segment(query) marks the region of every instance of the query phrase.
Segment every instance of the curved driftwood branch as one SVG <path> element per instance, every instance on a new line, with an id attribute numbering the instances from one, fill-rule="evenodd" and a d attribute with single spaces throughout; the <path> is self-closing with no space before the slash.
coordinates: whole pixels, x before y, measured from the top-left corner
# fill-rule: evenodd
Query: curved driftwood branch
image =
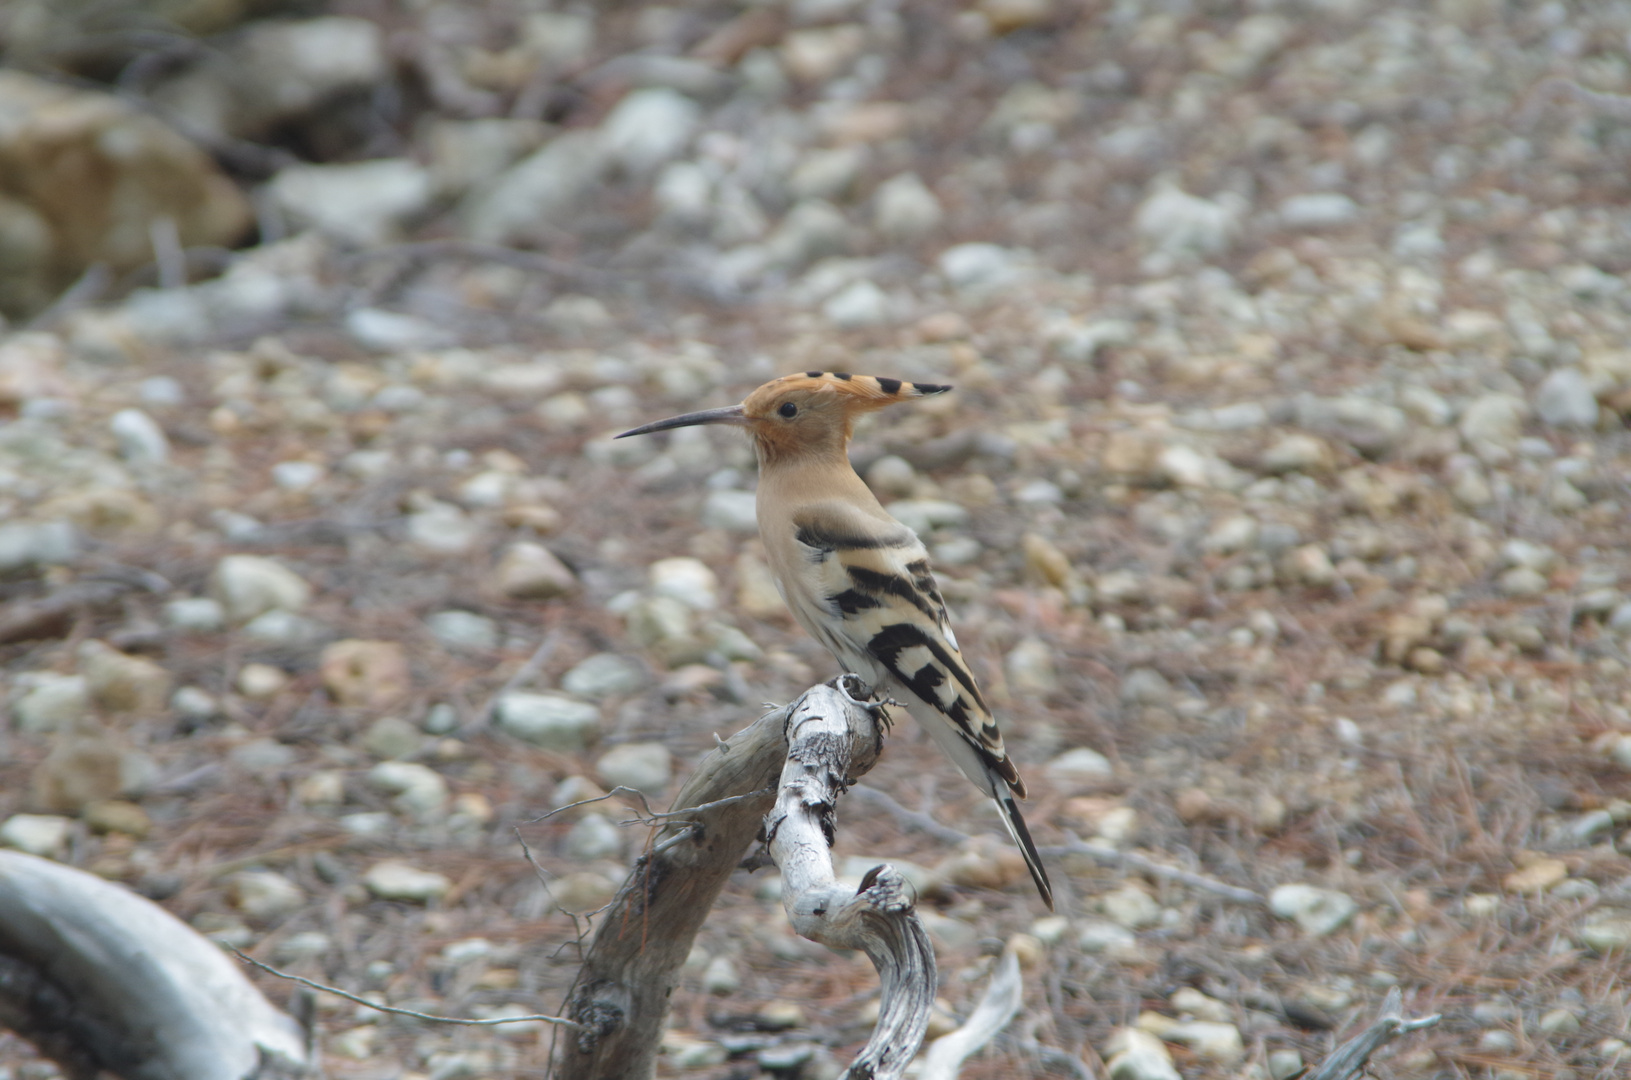
<path id="1" fill-rule="evenodd" d="M 831 858 L 837 797 L 874 763 L 882 740 L 874 708 L 848 695 L 840 679 L 836 686 L 815 687 L 796 703 L 787 727 L 789 747 L 776 804 L 765 820 L 770 852 L 783 874 L 783 905 L 795 930 L 808 939 L 836 948 L 862 949 L 880 972 L 882 999 L 879 1021 L 869 1041 L 845 1075 L 849 1077 L 888 1080 L 901 1076 L 923 1041 L 937 984 L 934 954 L 926 932 L 915 912 L 910 888 L 894 868 L 882 864 L 868 872 L 855 892 L 836 881 Z"/>
<path id="2" fill-rule="evenodd" d="M 918 1080 L 957 1080 L 962 1063 L 993 1039 L 1013 1018 L 1023 1001 L 1023 985 L 1017 955 L 1010 948 L 1004 952 L 982 999 L 964 1025 L 930 1043 Z"/>
<path id="3" fill-rule="evenodd" d="M 0 1025 L 16 1030 L 75 1077 L 95 1075 L 98 1069 L 136 1080 L 262 1080 L 313 1075 L 316 1067 L 302 1026 L 269 1003 L 220 949 L 153 903 L 116 884 L 64 865 L 14 851 L 0 851 Z"/>
<path id="4" fill-rule="evenodd" d="M 1402 1013 L 1402 994 L 1396 986 L 1387 992 L 1379 1018 L 1370 1026 L 1336 1050 L 1309 1076 L 1307 1080 L 1350 1080 L 1361 1073 L 1374 1053 L 1400 1035 L 1436 1025 L 1441 1017 L 1437 1014 L 1406 1021 Z"/>
<path id="5" fill-rule="evenodd" d="M 882 742 L 872 708 L 839 687 L 860 684 L 849 676 L 816 687 L 725 741 L 699 765 L 611 905 L 603 913 L 564 1013 L 583 1028 L 561 1038 L 554 1065 L 560 1080 L 640 1080 L 653 1074 L 670 997 L 696 935 L 723 886 L 765 826 L 784 877 L 784 902 L 795 927 L 808 938 L 837 946 L 864 949 L 881 969 L 884 1005 L 876 1032 L 849 1075 L 896 1077 L 921 1043 L 935 984 L 934 957 L 903 878 L 886 865 L 868 874 L 858 894 L 836 884 L 829 853 L 832 799 L 875 763 Z M 801 782 L 780 791 L 785 805 L 769 823 L 765 817 L 778 803 L 779 779 L 792 773 Z"/>

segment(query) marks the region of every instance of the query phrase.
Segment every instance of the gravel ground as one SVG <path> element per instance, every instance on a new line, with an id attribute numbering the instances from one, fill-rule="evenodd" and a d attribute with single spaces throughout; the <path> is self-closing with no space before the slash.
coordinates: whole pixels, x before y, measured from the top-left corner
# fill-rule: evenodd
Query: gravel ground
<path id="1" fill-rule="evenodd" d="M 947 1017 L 972 1008 L 1005 941 L 1026 966 L 1026 1011 L 965 1078 L 1070 1075 L 1046 1046 L 1119 1080 L 1286 1077 L 1371 1019 L 1389 987 L 1445 1021 L 1379 1056 L 1376 1077 L 1586 1080 L 1631 1068 L 1625 957 L 1631 946 L 1631 286 L 1631 121 L 1620 95 L 1631 90 L 1631 4 L 1428 4 L 845 0 L 562 8 L 357 1 L 299 27 L 376 43 L 381 57 L 318 102 L 266 119 L 265 65 L 190 61 L 145 74 L 141 93 L 226 163 L 258 213 L 258 245 L 220 256 L 131 270 L 95 302 L 14 311 L 0 353 L 0 840 L 128 883 L 205 933 L 292 972 L 412 1008 L 475 1016 L 555 1010 L 574 971 L 575 917 L 602 904 L 648 835 L 616 802 L 539 816 L 621 782 L 662 804 L 713 740 L 833 672 L 830 658 L 782 612 L 753 530 L 751 450 L 729 430 L 610 442 L 611 432 L 681 411 L 731 403 L 767 377 L 816 367 L 956 383 L 956 393 L 888 414 L 858 434 L 857 469 L 929 543 L 956 626 L 1034 793 L 1026 812 L 1041 845 L 1090 840 L 1258 894 L 1250 901 L 1076 853 L 1051 856 L 1060 913 L 1048 918 L 982 801 L 912 726 L 898 727 L 869 785 L 974 837 L 959 848 L 869 801 L 841 807 L 838 856 L 853 877 L 885 858 L 914 878 L 939 953 Z M 826 1078 L 865 1035 L 871 965 L 794 938 L 764 869 L 732 881 L 686 966 L 663 1076 Z M 316 1012 L 332 1077 L 541 1076 L 548 1031 L 445 1028 L 380 1016 L 325 995 Z M 214 57 L 272 54 L 255 23 L 211 40 Z M 1 1035 L 0 1076 L 57 1075 Z M 205 121 L 187 109 L 235 93 L 239 112 Z M 110 76 L 85 60 L 77 93 Z"/>

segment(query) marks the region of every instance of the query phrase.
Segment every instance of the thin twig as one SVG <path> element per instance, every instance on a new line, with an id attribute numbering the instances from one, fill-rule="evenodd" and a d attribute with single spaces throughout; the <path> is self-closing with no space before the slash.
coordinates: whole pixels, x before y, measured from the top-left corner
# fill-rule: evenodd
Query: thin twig
<path id="1" fill-rule="evenodd" d="M 442 239 L 388 245 L 356 252 L 346 257 L 342 262 L 357 262 L 391 258 L 414 260 L 459 257 L 499 263 L 519 269 L 575 279 L 611 282 L 617 275 L 597 268 L 582 266 L 543 254 L 499 245 L 459 239 Z"/>
<path id="2" fill-rule="evenodd" d="M 24 325 L 29 330 L 47 329 L 74 310 L 93 304 L 100 299 L 112 281 L 112 272 L 106 263 L 96 262 L 87 267 L 80 277 L 43 310 L 37 314 Z"/>
<path id="3" fill-rule="evenodd" d="M 507 694 L 537 675 L 548 661 L 559 643 L 561 636 L 558 628 L 550 631 L 525 663 L 497 690 L 488 699 L 474 718 L 459 730 L 460 737 L 467 737 L 491 724 L 500 700 Z"/>
<path id="4" fill-rule="evenodd" d="M 1402 1017 L 1402 995 L 1398 987 L 1393 987 L 1387 993 L 1380 1016 L 1376 1022 L 1333 1052 L 1306 1080 L 1348 1080 L 1362 1072 L 1372 1054 L 1400 1035 L 1436 1025 L 1442 1017 L 1438 1014 L 1407 1021 Z"/>
<path id="5" fill-rule="evenodd" d="M 539 1022 L 576 1028 L 581 1025 L 568 1019 L 542 1014 L 482 1019 L 447 1017 L 376 1003 L 336 987 L 284 972 L 251 957 L 234 947 L 225 946 L 241 960 L 277 978 L 300 984 L 312 989 L 332 994 L 351 1002 L 380 1012 L 405 1016 L 430 1022 L 470 1026 L 495 1026 L 501 1024 L 525 1022 Z"/>
<path id="6" fill-rule="evenodd" d="M 942 824 L 926 813 L 909 809 L 881 790 L 865 785 L 858 784 L 851 789 L 852 793 L 884 809 L 902 823 L 945 843 L 960 844 L 972 839 L 969 834 Z"/>
<path id="7" fill-rule="evenodd" d="M 1039 847 L 1039 853 L 1045 856 L 1085 855 L 1107 865 L 1126 867 L 1161 878 L 1189 886 L 1238 903 L 1266 907 L 1267 899 L 1255 891 L 1223 882 L 1205 875 L 1168 866 L 1135 852 L 1123 851 L 1108 846 L 1076 840 L 1066 844 Z"/>

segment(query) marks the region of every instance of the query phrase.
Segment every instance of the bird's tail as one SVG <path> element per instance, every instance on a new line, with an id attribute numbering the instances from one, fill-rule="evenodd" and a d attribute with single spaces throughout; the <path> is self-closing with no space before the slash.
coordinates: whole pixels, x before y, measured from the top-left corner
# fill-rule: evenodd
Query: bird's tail
<path id="1" fill-rule="evenodd" d="M 1028 869 L 1043 901 L 1050 911 L 1054 910 L 1053 893 L 1049 879 L 1026 823 L 1011 792 L 1004 791 L 999 794 L 993 794 L 993 798 L 1001 811 L 1001 816 L 1010 835 L 1022 853 Z"/>

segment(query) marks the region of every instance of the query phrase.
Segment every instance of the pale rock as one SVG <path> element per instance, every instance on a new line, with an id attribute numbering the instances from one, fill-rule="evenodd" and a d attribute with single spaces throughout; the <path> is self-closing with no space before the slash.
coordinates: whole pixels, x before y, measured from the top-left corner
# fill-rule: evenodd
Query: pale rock
<path id="1" fill-rule="evenodd" d="M 427 629 L 437 642 L 449 649 L 479 652 L 491 651 L 498 648 L 502 640 L 501 630 L 494 620 L 471 612 L 455 609 L 450 609 L 434 613 L 425 619 Z"/>
<path id="2" fill-rule="evenodd" d="M 1327 552 L 1319 544 L 1308 544 L 1295 549 L 1286 556 L 1286 567 L 1290 575 L 1295 581 L 1315 587 L 1328 586 L 1336 580 L 1336 571 Z"/>
<path id="3" fill-rule="evenodd" d="M 850 232 L 848 223 L 838 210 L 822 200 L 807 199 L 795 204 L 765 243 L 765 252 L 771 266 L 791 269 L 824 256 L 841 254 L 849 245 Z"/>
<path id="4" fill-rule="evenodd" d="M 147 413 L 135 408 L 126 408 L 115 413 L 109 424 L 109 429 L 114 436 L 122 458 L 133 465 L 159 465 L 167 462 L 170 450 L 169 441 L 162 428 Z"/>
<path id="5" fill-rule="evenodd" d="M 297 460 L 275 463 L 270 472 L 274 485 L 282 490 L 296 493 L 310 490 L 327 477 L 327 470 L 322 466 L 313 462 Z"/>
<path id="6" fill-rule="evenodd" d="M 652 596 L 639 599 L 624 613 L 629 640 L 638 647 L 653 651 L 666 666 L 674 668 L 702 661 L 708 654 L 708 645 L 696 632 L 693 609 L 680 601 L 668 596 Z"/>
<path id="7" fill-rule="evenodd" d="M 1502 393 L 1489 393 L 1476 399 L 1465 408 L 1458 425 L 1458 431 L 1471 449 L 1486 445 L 1509 451 L 1515 446 L 1522 433 L 1523 423 L 1529 413 L 1529 407 L 1523 400 L 1513 395 Z"/>
<path id="8" fill-rule="evenodd" d="M 1519 598 L 1543 595 L 1549 587 L 1549 581 L 1545 575 L 1534 569 L 1526 566 L 1516 566 L 1502 573 L 1497 582 L 1500 591 L 1506 596 Z"/>
<path id="9" fill-rule="evenodd" d="M 546 749 L 568 752 L 580 751 L 597 738 L 601 712 L 596 706 L 559 695 L 512 691 L 501 696 L 497 702 L 496 715 L 499 727 L 512 736 Z"/>
<path id="10" fill-rule="evenodd" d="M 645 668 L 632 658 L 613 653 L 599 653 L 585 659 L 564 674 L 561 680 L 561 688 L 570 694 L 596 700 L 636 693 L 646 687 L 648 680 Z"/>
<path id="11" fill-rule="evenodd" d="M 672 89 L 654 87 L 632 91 L 614 108 L 601 125 L 603 145 L 610 158 L 629 173 L 638 175 L 650 173 L 659 166 L 681 154 L 690 142 L 700 120 L 701 110 L 696 102 Z"/>
<path id="12" fill-rule="evenodd" d="M 480 185 L 468 194 L 459 209 L 467 234 L 476 241 L 488 243 L 505 243 L 531 236 L 535 230 L 563 221 L 603 177 L 611 161 L 599 130 L 564 132 L 486 185 Z"/>
<path id="13" fill-rule="evenodd" d="M 379 718 L 369 725 L 361 740 L 362 748 L 373 756 L 384 759 L 398 759 L 414 754 L 422 747 L 424 740 L 420 729 L 401 717 L 389 715 Z"/>
<path id="14" fill-rule="evenodd" d="M 962 291 L 978 293 L 993 290 L 1015 283 L 1024 277 L 1027 269 L 1025 260 L 1013 250 L 991 243 L 976 242 L 956 245 L 943 251 L 936 263 L 942 276 L 955 288 Z"/>
<path id="15" fill-rule="evenodd" d="M 456 505 L 433 499 L 424 499 L 405 517 L 405 532 L 408 540 L 421 551 L 435 555 L 457 555 L 469 551 L 481 536 L 481 525 Z"/>
<path id="16" fill-rule="evenodd" d="M 1367 457 L 1381 457 L 1396 449 L 1410 433 L 1410 423 L 1403 410 L 1372 399 L 1353 396 L 1326 399 L 1304 394 L 1296 401 L 1298 424 L 1315 433 L 1345 442 Z"/>
<path id="17" fill-rule="evenodd" d="M 700 560 L 689 557 L 672 557 L 656 561 L 647 569 L 652 592 L 657 596 L 670 598 L 679 601 L 695 611 L 711 611 L 718 606 L 718 580 L 712 570 Z"/>
<path id="18" fill-rule="evenodd" d="M 506 551 L 494 573 L 495 584 L 499 592 L 514 599 L 544 600 L 568 595 L 578 588 L 577 576 L 557 557 L 542 545 L 523 540 L 511 545 Z"/>
<path id="19" fill-rule="evenodd" d="M 971 516 L 968 510 L 956 503 L 937 499 L 905 499 L 892 502 L 886 508 L 891 515 L 919 535 L 926 535 L 940 528 L 962 528 L 967 526 Z"/>
<path id="20" fill-rule="evenodd" d="M 227 880 L 228 891 L 234 905 L 252 920 L 265 922 L 298 910 L 307 903 L 306 894 L 297 884 L 281 874 L 268 870 L 245 870 L 231 875 Z"/>
<path id="21" fill-rule="evenodd" d="M 289 676 L 279 668 L 261 663 L 250 663 L 243 666 L 235 679 L 234 684 L 239 693 L 252 700 L 265 700 L 273 697 L 288 685 Z"/>
<path id="22" fill-rule="evenodd" d="M 854 282 L 827 299 L 822 306 L 822 315 L 839 329 L 858 329 L 879 326 L 892 321 L 894 314 L 894 305 L 888 294 L 870 280 L 863 279 Z"/>
<path id="23" fill-rule="evenodd" d="M 809 84 L 822 84 L 834 78 L 865 49 L 867 37 L 865 29 L 857 23 L 841 23 L 834 25 L 798 29 L 787 34 L 783 40 L 781 51 L 782 64 L 793 77 Z"/>
<path id="24" fill-rule="evenodd" d="M 711 490 L 704 501 L 701 516 L 701 522 L 705 528 L 718 528 L 733 533 L 744 535 L 757 535 L 758 527 L 755 493 L 731 489 Z"/>
<path id="25" fill-rule="evenodd" d="M 1228 555 L 1250 550 L 1256 543 L 1259 531 L 1258 521 L 1248 515 L 1234 515 L 1217 522 L 1202 540 L 1202 549 L 1212 553 Z"/>
<path id="26" fill-rule="evenodd" d="M 1197 1019 L 1222 1023 L 1230 1021 L 1232 1016 L 1230 1007 L 1192 987 L 1182 987 L 1171 995 L 1169 1000 L 1173 1008 L 1182 1015 L 1186 1015 Z"/>
<path id="27" fill-rule="evenodd" d="M 686 225 L 699 225 L 707 220 L 713 207 L 714 195 L 714 181 L 707 169 L 697 163 L 688 161 L 675 161 L 665 166 L 658 175 L 653 187 L 653 196 L 662 217 L 668 221 Z"/>
<path id="28" fill-rule="evenodd" d="M 82 643 L 78 651 L 79 667 L 93 700 L 111 712 L 157 713 L 163 709 L 169 696 L 171 682 L 169 673 L 155 662 L 119 652 L 98 641 L 90 640 Z"/>
<path id="29" fill-rule="evenodd" d="M 1173 697 L 1173 690 L 1167 679 L 1158 671 L 1152 668 L 1142 667 L 1131 670 L 1122 681 L 1120 696 L 1123 703 L 1134 705 L 1148 705 L 1161 706 L 1169 704 Z"/>
<path id="30" fill-rule="evenodd" d="M 333 807 L 341 805 L 345 798 L 345 772 L 337 769 L 325 769 L 311 773 L 300 779 L 293 789 L 294 800 L 300 807 Z"/>
<path id="31" fill-rule="evenodd" d="M 1090 919 L 1083 922 L 1079 930 L 1077 944 L 1081 951 L 1089 955 L 1106 954 L 1125 956 L 1137 949 L 1137 938 L 1133 932 L 1114 922 L 1097 919 Z"/>
<path id="32" fill-rule="evenodd" d="M 1399 404 L 1412 419 L 1432 427 L 1443 427 L 1449 423 L 1453 415 L 1450 405 L 1438 394 L 1426 386 L 1416 383 L 1410 383 L 1400 388 L 1398 395 Z"/>
<path id="33" fill-rule="evenodd" d="M 672 777 L 672 754 L 663 744 L 655 742 L 626 743 L 611 749 L 596 762 L 596 772 L 600 781 L 609 787 L 624 786 L 652 796 L 660 795 L 667 787 Z"/>
<path id="34" fill-rule="evenodd" d="M 1580 942 L 1597 954 L 1631 952 L 1631 912 L 1621 909 L 1601 908 L 1592 912 L 1578 932 Z"/>
<path id="35" fill-rule="evenodd" d="M 1540 1019 L 1538 1025 L 1541 1031 L 1550 1034 L 1567 1036 L 1577 1033 L 1581 1028 L 1581 1023 L 1575 1012 L 1567 1008 L 1556 1008 L 1545 1013 Z"/>
<path id="36" fill-rule="evenodd" d="M 440 873 L 424 870 L 400 861 L 388 860 L 374 865 L 363 875 L 363 884 L 372 893 L 381 899 L 408 902 L 428 903 L 440 899 L 452 888 L 452 881 Z"/>
<path id="37" fill-rule="evenodd" d="M 737 581 L 736 606 L 742 613 L 752 618 L 764 620 L 784 618 L 788 613 L 773 575 L 763 560 L 748 552 L 743 552 L 738 558 L 736 566 Z"/>
<path id="38" fill-rule="evenodd" d="M 1036 637 L 1027 637 L 1008 653 L 1005 662 L 1005 668 L 1010 687 L 1021 693 L 1040 695 L 1050 694 L 1060 688 L 1053 659 L 1053 650 L 1045 641 Z"/>
<path id="39" fill-rule="evenodd" d="M 0 825 L 0 844 L 43 858 L 59 859 L 65 851 L 72 823 L 70 818 L 55 815 L 15 814 Z"/>
<path id="40" fill-rule="evenodd" d="M 1137 1028 L 1125 1027 L 1117 1030 L 1107 1042 L 1104 1049 L 1110 1080 L 1182 1080 L 1167 1049 L 1159 1038 Z"/>
<path id="41" fill-rule="evenodd" d="M 35 523 L 16 523 L 0 525 L 0 574 L 12 572 L 35 566 L 65 565 L 78 558 L 81 544 L 78 531 L 71 523 L 64 521 Z"/>
<path id="42" fill-rule="evenodd" d="M 1139 886 L 1129 883 L 1101 896 L 1098 903 L 1105 916 L 1117 924 L 1130 930 L 1137 930 L 1157 925 L 1161 921 L 1162 911 L 1160 905 L 1149 893 Z"/>
<path id="43" fill-rule="evenodd" d="M 1303 932 L 1313 937 L 1324 937 L 1345 925 L 1358 911 L 1358 905 L 1351 897 L 1337 891 L 1300 883 L 1279 886 L 1270 894 L 1270 909 L 1278 916 L 1295 922 Z"/>
<path id="44" fill-rule="evenodd" d="M 1502 886 L 1512 893 L 1540 894 L 1549 891 L 1568 878 L 1568 865 L 1560 859 L 1539 858 L 1502 878 Z"/>
<path id="45" fill-rule="evenodd" d="M 854 186 L 867 161 L 868 147 L 853 144 L 807 152 L 788 176 L 788 190 L 795 199 L 812 198 L 831 200 L 840 200 L 846 197 Z"/>
<path id="46" fill-rule="evenodd" d="M 1164 1040 L 1184 1045 L 1197 1055 L 1225 1066 L 1236 1065 L 1245 1054 L 1244 1042 L 1240 1031 L 1233 1023 L 1208 1020 L 1175 1021 L 1159 1016 L 1157 1031 L 1152 1026 L 1149 1032 Z M 1145 1017 L 1158 1015 L 1147 1013 L 1138 1020 L 1141 1027 L 1145 1027 Z"/>
<path id="47" fill-rule="evenodd" d="M 880 184 L 873 197 L 873 226 L 887 239 L 898 242 L 909 242 L 921 239 L 936 230 L 944 220 L 944 211 L 938 199 L 915 173 L 902 173 Z"/>
<path id="48" fill-rule="evenodd" d="M 1113 779 L 1114 767 L 1107 757 L 1087 747 L 1077 747 L 1066 751 L 1044 765 L 1044 773 L 1051 783 L 1062 789 L 1091 786 Z"/>
<path id="49" fill-rule="evenodd" d="M 31 684 L 14 702 L 12 709 L 19 731 L 30 734 L 42 734 L 66 727 L 91 714 L 93 703 L 88 682 L 83 675 L 66 676 L 48 672 L 40 672 L 28 676 Z"/>
<path id="50" fill-rule="evenodd" d="M 575 859 L 586 861 L 617 858 L 622 851 L 623 837 L 622 831 L 604 816 L 597 813 L 585 813 L 569 831 L 565 840 L 565 852 Z"/>
<path id="51" fill-rule="evenodd" d="M 199 634 L 215 633 L 226 626 L 226 614 L 223 605 L 215 599 L 206 597 L 185 597 L 168 602 L 164 608 L 164 620 L 167 625 L 184 633 Z"/>
<path id="52" fill-rule="evenodd" d="M 315 959 L 333 952 L 333 941 L 329 935 L 320 931 L 303 931 L 292 934 L 278 942 L 273 951 L 274 959 L 284 963 Z"/>
<path id="53" fill-rule="evenodd" d="M 1221 253 L 1230 245 L 1240 229 L 1239 208 L 1223 201 L 1212 201 L 1185 193 L 1170 177 L 1162 177 L 1155 182 L 1154 189 L 1137 210 L 1134 221 L 1136 231 L 1149 249 L 1172 258 L 1194 256 L 1203 258 Z"/>
<path id="54" fill-rule="evenodd" d="M 445 815 L 449 797 L 449 791 L 445 778 L 427 766 L 412 762 L 386 761 L 375 766 L 368 772 L 368 783 L 375 789 L 394 796 L 393 803 L 396 808 L 421 821 L 434 821 Z"/>
<path id="55" fill-rule="evenodd" d="M 398 237 L 404 224 L 427 210 L 436 191 L 429 170 L 409 159 L 379 159 L 346 164 L 294 165 L 282 169 L 267 187 L 272 204 L 295 225 L 317 229 L 345 243 L 366 246 L 386 243 Z"/>
<path id="56" fill-rule="evenodd" d="M 734 963 L 727 955 L 714 956 L 703 973 L 702 984 L 706 992 L 717 995 L 726 995 L 736 992 L 741 986 L 741 978 Z"/>
<path id="57" fill-rule="evenodd" d="M 1297 195 L 1285 200 L 1279 208 L 1279 218 L 1286 228 L 1307 230 L 1327 228 L 1349 224 L 1357 220 L 1360 213 L 1359 206 L 1349 197 L 1339 193 L 1328 192 Z"/>
<path id="58" fill-rule="evenodd" d="M 603 907 L 616 895 L 617 885 L 603 875 L 592 871 L 580 871 L 567 874 L 555 880 L 550 890 L 558 908 L 564 911 L 585 914 Z"/>
<path id="59" fill-rule="evenodd" d="M 310 598 L 311 587 L 297 574 L 270 558 L 248 555 L 233 555 L 221 558 L 212 577 L 212 585 L 229 619 L 235 623 L 243 623 L 265 612 L 276 610 L 295 612 L 303 608 Z"/>
<path id="60" fill-rule="evenodd" d="M 1264 452 L 1259 462 L 1260 471 L 1276 475 L 1295 472 L 1314 473 L 1331 471 L 1335 465 L 1335 456 L 1324 440 L 1306 434 L 1290 434 L 1281 437 Z"/>
<path id="61" fill-rule="evenodd" d="M 394 704 L 413 688 L 406 650 L 397 642 L 347 639 L 330 644 L 324 649 L 319 662 L 319 673 L 324 688 L 339 705 L 378 709 Z"/>
<path id="62" fill-rule="evenodd" d="M 1544 423 L 1555 428 L 1591 429 L 1597 425 L 1599 408 L 1591 383 L 1578 368 L 1566 367 L 1552 371 L 1537 387 L 1533 401 L 1535 412 Z"/>
<path id="63" fill-rule="evenodd" d="M 241 627 L 241 632 L 244 637 L 264 644 L 294 648 L 311 645 L 324 636 L 324 627 L 316 621 L 288 611 L 272 610 L 255 617 Z"/>

